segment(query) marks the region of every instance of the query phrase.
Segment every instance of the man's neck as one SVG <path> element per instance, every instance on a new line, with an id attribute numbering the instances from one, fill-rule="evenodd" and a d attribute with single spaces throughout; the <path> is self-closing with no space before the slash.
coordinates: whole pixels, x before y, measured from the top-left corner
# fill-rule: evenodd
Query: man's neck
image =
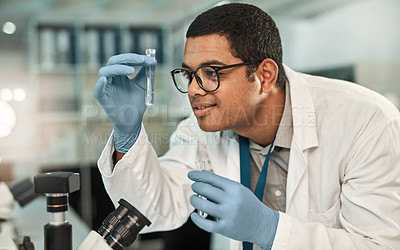
<path id="1" fill-rule="evenodd" d="M 275 88 L 266 99 L 264 103 L 259 106 L 261 107 L 256 113 L 254 121 L 251 125 L 241 129 L 233 130 L 238 134 L 242 136 L 246 137 L 260 145 L 264 147 L 272 143 L 273 139 L 278 128 L 281 120 L 284 109 L 285 99 L 285 90 L 282 88 Z"/>

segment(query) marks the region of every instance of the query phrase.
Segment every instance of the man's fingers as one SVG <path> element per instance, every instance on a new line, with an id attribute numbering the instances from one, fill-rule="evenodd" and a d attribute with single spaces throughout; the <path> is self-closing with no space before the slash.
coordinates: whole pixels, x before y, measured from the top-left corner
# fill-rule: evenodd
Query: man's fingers
<path id="1" fill-rule="evenodd" d="M 111 66 L 106 66 L 100 69 L 99 72 L 99 77 L 104 76 L 107 78 L 108 78 L 121 75 L 130 75 L 134 73 L 135 71 L 133 67 L 124 65 L 109 65 Z"/>
<path id="2" fill-rule="evenodd" d="M 200 211 L 204 212 L 212 216 L 217 218 L 221 217 L 221 214 L 220 207 L 216 204 L 215 203 L 204 198 L 202 198 L 196 195 L 192 195 L 190 198 L 190 201 L 191 205 Z"/>
<path id="3" fill-rule="evenodd" d="M 232 183 L 233 181 L 226 178 L 207 171 L 192 171 L 188 173 L 188 178 L 194 181 L 207 183 L 215 187 L 217 187 L 223 190 L 227 190 Z"/>
<path id="4" fill-rule="evenodd" d="M 194 212 L 193 211 L 190 216 L 193 222 L 199 227 L 204 230 L 208 232 L 214 233 L 215 226 L 217 222 L 201 217 L 198 213 Z"/>
<path id="5" fill-rule="evenodd" d="M 155 66 L 156 62 L 155 58 L 143 55 L 140 55 L 132 53 L 124 53 L 126 54 L 121 54 L 110 57 L 110 58 L 107 63 L 108 67 L 110 65 L 119 65 L 138 66 Z"/>
<path id="6" fill-rule="evenodd" d="M 203 196 L 213 201 L 218 204 L 224 201 L 226 197 L 226 193 L 222 190 L 207 183 L 200 182 L 196 182 L 191 185 L 192 189 L 195 193 Z"/>
<path id="7" fill-rule="evenodd" d="M 142 67 L 135 77 L 136 82 L 138 83 L 140 87 L 144 90 L 146 85 L 146 80 L 145 82 L 146 74 L 146 68 Z M 153 69 L 153 74 L 151 74 L 154 80 L 154 71 Z"/>
<path id="8" fill-rule="evenodd" d="M 101 103 L 105 102 L 103 101 L 105 95 L 104 90 L 105 86 L 107 82 L 107 81 L 106 77 L 102 76 L 101 76 L 96 83 L 94 88 L 93 93 L 94 97 Z"/>

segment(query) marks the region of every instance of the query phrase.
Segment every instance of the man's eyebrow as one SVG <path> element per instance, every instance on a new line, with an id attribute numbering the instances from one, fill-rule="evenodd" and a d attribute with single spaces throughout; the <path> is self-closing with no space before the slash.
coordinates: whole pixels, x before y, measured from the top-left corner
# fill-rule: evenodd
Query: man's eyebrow
<path id="1" fill-rule="evenodd" d="M 184 68 L 192 70 L 191 67 L 190 67 L 184 63 L 182 61 L 182 68 Z"/>
<path id="2" fill-rule="evenodd" d="M 226 64 L 220 61 L 216 60 L 209 60 L 211 61 L 207 61 L 200 64 L 200 66 L 218 65 L 222 66 L 226 65 Z M 192 68 L 186 64 L 184 63 L 182 63 L 182 68 L 186 68 L 192 70 Z"/>
<path id="3" fill-rule="evenodd" d="M 220 61 L 216 60 L 212 60 L 210 61 L 204 62 L 200 65 L 202 66 L 217 65 L 222 65 L 220 66 L 226 65 L 226 64 Z"/>

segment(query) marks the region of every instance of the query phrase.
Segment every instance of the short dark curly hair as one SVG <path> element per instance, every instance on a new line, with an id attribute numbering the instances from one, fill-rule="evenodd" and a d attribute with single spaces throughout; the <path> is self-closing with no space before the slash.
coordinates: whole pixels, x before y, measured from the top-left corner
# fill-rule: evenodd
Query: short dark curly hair
<path id="1" fill-rule="evenodd" d="M 186 34 L 186 38 L 191 38 L 205 35 L 218 34 L 225 37 L 228 41 L 230 45 L 232 55 L 240 59 L 244 62 L 260 62 L 266 58 L 274 60 L 278 67 L 278 77 L 276 85 L 281 87 L 285 87 L 286 75 L 283 68 L 282 57 L 282 47 L 281 40 L 277 26 L 271 17 L 265 12 L 259 8 L 250 4 L 238 3 L 232 3 L 215 7 L 208 10 L 196 17 L 189 27 Z M 249 79 L 254 79 L 252 74 L 256 71 L 258 65 L 249 65 L 247 71 Z"/>

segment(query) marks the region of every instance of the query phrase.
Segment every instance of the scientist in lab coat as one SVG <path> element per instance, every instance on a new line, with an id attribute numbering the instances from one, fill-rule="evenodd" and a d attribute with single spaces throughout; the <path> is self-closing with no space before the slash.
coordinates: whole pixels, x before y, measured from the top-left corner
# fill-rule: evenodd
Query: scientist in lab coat
<path id="1" fill-rule="evenodd" d="M 107 191 L 115 204 L 123 196 L 152 221 L 152 225 L 143 232 L 170 230 L 181 226 L 189 217 L 202 229 L 231 238 L 230 249 L 364 249 L 400 249 L 400 122 L 399 111 L 379 94 L 352 83 L 298 73 L 283 65 L 281 41 L 275 23 L 265 12 L 254 6 L 246 4 L 227 4 L 205 11 L 193 21 L 188 30 L 182 67 L 170 71 L 177 90 L 187 94 L 194 113 L 180 123 L 170 139 L 170 150 L 163 156 L 158 158 L 148 139 L 141 121 L 146 108 L 144 101 L 144 73 L 142 69 L 133 80 L 126 76 L 133 73 L 133 66 L 155 66 L 154 58 L 133 54 L 122 54 L 110 58 L 107 65 L 100 70 L 94 94 L 114 125 L 114 130 L 98 162 Z M 193 171 L 198 161 L 204 161 L 208 171 Z M 194 209 L 207 213 L 210 217 L 200 216 Z"/>

